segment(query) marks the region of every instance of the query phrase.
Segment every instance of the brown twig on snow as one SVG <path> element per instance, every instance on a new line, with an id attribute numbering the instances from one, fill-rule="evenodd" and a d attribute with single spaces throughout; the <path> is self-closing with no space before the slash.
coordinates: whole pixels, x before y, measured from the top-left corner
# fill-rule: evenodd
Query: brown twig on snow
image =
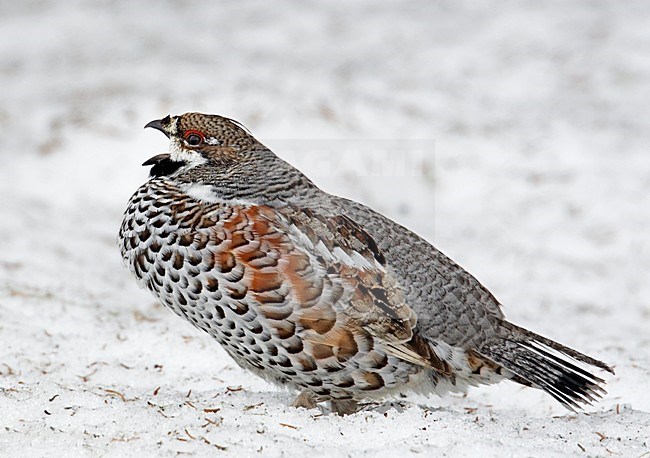
<path id="1" fill-rule="evenodd" d="M 297 430 L 299 429 L 299 427 L 292 425 L 284 423 L 279 423 L 281 426 L 286 427 Z"/>
<path id="2" fill-rule="evenodd" d="M 104 391 L 109 394 L 120 398 L 123 402 L 126 402 L 127 400 L 125 396 L 121 393 L 115 390 L 102 388 Z"/>
<path id="3" fill-rule="evenodd" d="M 95 374 L 98 370 L 98 369 L 96 366 L 89 374 L 83 375 L 78 375 L 77 377 L 81 378 L 82 381 L 86 383 L 87 382 L 88 382 L 91 376 Z"/>
<path id="4" fill-rule="evenodd" d="M 5 363 L 3 363 L 1 364 L 7 368 L 7 373 L 5 374 L 0 374 L 0 375 L 4 375 L 8 376 L 15 375 L 16 373 L 12 367 Z"/>
<path id="5" fill-rule="evenodd" d="M 203 436 L 200 436 L 200 439 L 203 440 L 206 444 L 211 445 L 218 449 L 222 451 L 226 451 L 227 449 L 227 447 L 216 444 L 211 443 L 208 439 Z"/>
<path id="6" fill-rule="evenodd" d="M 211 424 L 211 425 L 218 426 L 216 427 L 220 426 L 223 419 L 221 417 L 220 420 L 222 421 L 217 422 L 206 417 L 204 418 L 206 422 L 206 423 L 200 426 L 203 428 L 204 428 Z"/>

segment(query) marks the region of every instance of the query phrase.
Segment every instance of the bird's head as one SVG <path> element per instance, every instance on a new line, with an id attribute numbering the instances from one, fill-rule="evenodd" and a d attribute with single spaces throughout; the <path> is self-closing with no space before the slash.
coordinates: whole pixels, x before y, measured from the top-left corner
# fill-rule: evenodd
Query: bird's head
<path id="1" fill-rule="evenodd" d="M 197 113 L 187 113 L 177 116 L 167 116 L 162 119 L 149 122 L 144 128 L 150 127 L 159 130 L 169 138 L 170 142 L 169 153 L 161 154 L 151 158 L 142 165 L 153 165 L 151 175 L 168 174 L 164 171 L 174 171 L 182 167 L 191 167 L 210 162 L 221 163 L 243 159 L 248 151 L 260 143 L 238 122 L 222 116 Z"/>

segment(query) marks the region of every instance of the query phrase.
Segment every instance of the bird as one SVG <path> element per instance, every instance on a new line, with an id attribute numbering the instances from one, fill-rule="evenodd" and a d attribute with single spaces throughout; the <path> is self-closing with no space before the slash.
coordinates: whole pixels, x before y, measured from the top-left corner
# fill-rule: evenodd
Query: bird
<path id="1" fill-rule="evenodd" d="M 119 231 L 118 242 L 124 263 L 135 276 L 139 285 L 151 292 L 166 307 L 218 341 L 239 366 L 274 384 L 298 393 L 292 405 L 311 409 L 324 402 L 335 415 L 353 414 L 368 404 L 407 393 L 440 395 L 507 380 L 545 391 L 567 408 L 577 412 L 603 397 L 605 381 L 593 373 L 596 369 L 614 373 L 610 365 L 507 321 L 499 300 L 473 276 L 423 238 L 363 204 L 324 192 L 301 172 L 277 156 L 239 122 L 221 115 L 187 113 L 151 121 L 144 127 L 156 129 L 169 138 L 169 151 L 152 157 L 142 165 L 151 167 L 148 180 L 130 197 Z"/>

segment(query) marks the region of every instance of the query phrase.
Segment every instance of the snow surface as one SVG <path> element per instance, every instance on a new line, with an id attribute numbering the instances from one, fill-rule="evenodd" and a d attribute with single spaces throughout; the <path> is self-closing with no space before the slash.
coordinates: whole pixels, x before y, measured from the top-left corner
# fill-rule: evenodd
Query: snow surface
<path id="1" fill-rule="evenodd" d="M 0 15 L 0 456 L 157 456 L 225 454 L 241 456 L 404 456 L 408 455 L 489 456 L 650 456 L 650 112 L 650 10 L 646 1 L 546 1 L 326 2 L 102 1 L 54 2 L 1 0 Z M 164 137 L 141 127 L 151 119 L 187 111 L 217 112 L 240 120 L 281 156 L 297 165 L 326 190 L 365 202 L 425 236 L 477 276 L 503 301 L 509 319 L 615 365 L 617 376 L 607 376 L 609 395 L 585 414 L 570 414 L 541 392 L 508 384 L 471 390 L 467 396 L 405 399 L 344 418 L 287 406 L 293 397 L 240 370 L 216 343 L 156 304 L 122 268 L 115 238 L 127 198 L 148 175 L 140 163 L 167 148 Z"/>

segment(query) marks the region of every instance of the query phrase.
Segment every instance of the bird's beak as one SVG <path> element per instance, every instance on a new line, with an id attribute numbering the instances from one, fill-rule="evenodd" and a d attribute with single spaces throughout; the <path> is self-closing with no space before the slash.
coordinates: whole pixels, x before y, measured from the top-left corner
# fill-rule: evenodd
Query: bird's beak
<path id="1" fill-rule="evenodd" d="M 144 166 L 155 165 L 161 162 L 170 158 L 170 154 L 166 153 L 162 153 L 164 154 L 159 154 L 149 159 L 142 164 Z"/>
<path id="2" fill-rule="evenodd" d="M 169 134 L 164 128 L 162 122 L 162 120 L 155 120 L 146 124 L 144 128 L 153 128 L 160 131 L 169 138 Z"/>

